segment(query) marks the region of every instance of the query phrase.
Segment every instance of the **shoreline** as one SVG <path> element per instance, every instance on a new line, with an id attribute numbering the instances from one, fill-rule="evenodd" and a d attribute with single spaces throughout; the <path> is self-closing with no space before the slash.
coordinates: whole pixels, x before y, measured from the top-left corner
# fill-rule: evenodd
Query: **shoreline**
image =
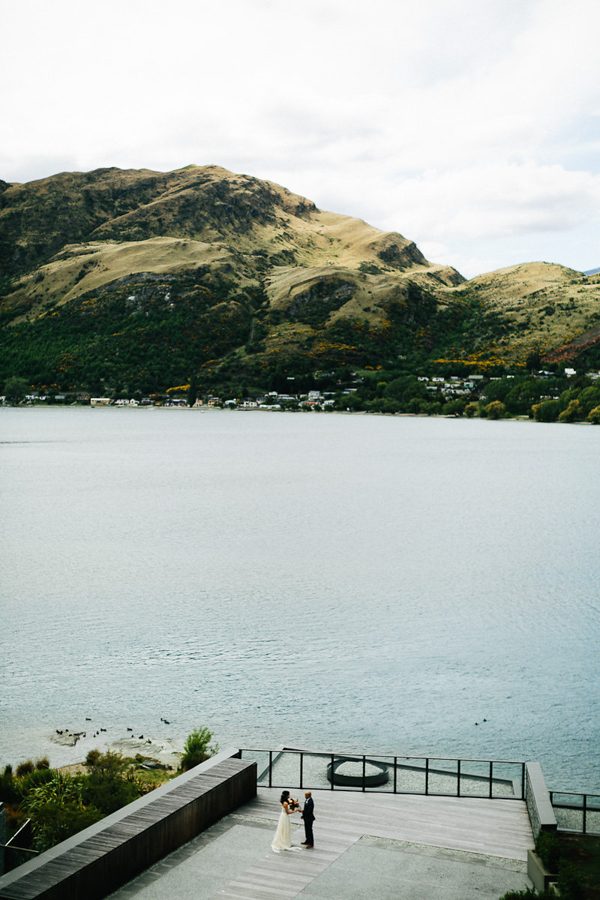
<path id="1" fill-rule="evenodd" d="M 25 753 L 11 755 L 9 751 L 0 755 L 0 769 L 9 764 L 15 768 L 24 761 L 48 757 L 51 767 L 62 770 L 72 766 L 83 765 L 88 752 L 96 749 L 102 752 L 110 751 L 133 757 L 138 754 L 156 759 L 165 765 L 177 767 L 185 738 L 173 736 L 157 738 L 135 736 L 123 732 L 122 728 L 108 728 L 99 735 L 90 734 L 76 738 L 77 732 L 72 733 L 74 740 L 42 730 L 34 730 L 26 741 L 30 749 Z"/>
<path id="2" fill-rule="evenodd" d="M 127 757 L 141 756 L 153 759 L 170 768 L 178 769 L 185 741 L 191 727 L 184 727 L 179 735 L 171 726 L 169 735 L 157 737 L 149 728 L 133 736 L 124 731 L 123 726 L 109 726 L 99 737 L 90 734 L 73 744 L 67 744 L 46 727 L 19 731 L 19 740 L 12 742 L 28 746 L 25 753 L 0 752 L 0 772 L 8 764 L 15 769 L 23 762 L 47 757 L 51 768 L 69 772 L 85 766 L 86 755 L 92 750 L 98 750 L 102 753 L 112 751 Z M 577 760 L 567 755 L 563 756 L 556 746 L 553 754 L 549 748 L 535 757 L 552 783 L 552 790 L 559 792 L 592 794 L 600 796 L 600 780 L 586 778 L 581 771 L 576 775 Z M 460 758 L 472 761 L 480 759 L 531 759 L 525 752 L 507 755 L 506 748 L 497 749 L 480 747 L 479 752 L 473 748 L 445 747 L 432 748 L 410 744 L 401 754 L 392 748 L 381 750 L 375 747 L 366 751 L 372 757 L 401 756 L 451 759 Z M 322 750 L 312 742 L 274 741 L 273 745 L 326 754 L 360 755 L 354 745 L 343 741 L 332 747 L 329 740 Z M 263 746 L 259 743 L 249 743 L 238 735 L 212 734 L 215 746 Z M 593 758 L 589 758 L 587 769 L 596 770 Z M 160 730 L 160 725 L 155 725 L 154 732 Z M 572 767 L 575 773 L 568 775 Z"/>
<path id="3" fill-rule="evenodd" d="M 123 406 L 119 407 L 115 406 L 93 407 L 89 404 L 46 404 L 41 403 L 14 406 L 0 403 L 0 409 L 25 410 L 51 409 L 56 410 L 77 409 L 87 409 L 143 411 L 193 412 L 202 413 L 233 413 L 303 415 L 367 416 L 391 418 L 411 419 L 494 422 L 525 422 L 537 425 L 570 425 L 592 427 L 594 423 L 583 420 L 568 422 L 540 422 L 528 415 L 497 417 L 456 415 L 437 413 L 388 412 L 364 410 L 305 410 L 243 409 L 201 406 L 197 407 L 140 406 L 136 407 Z M 0 441 L 0 443 L 11 443 Z"/>

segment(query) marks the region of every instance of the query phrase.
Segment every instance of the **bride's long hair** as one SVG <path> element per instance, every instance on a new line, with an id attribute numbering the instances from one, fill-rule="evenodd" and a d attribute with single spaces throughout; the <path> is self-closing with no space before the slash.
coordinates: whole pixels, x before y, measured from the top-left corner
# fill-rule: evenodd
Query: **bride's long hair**
<path id="1" fill-rule="evenodd" d="M 290 794 L 289 790 L 284 790 L 281 795 L 280 800 L 280 804 L 282 804 L 288 800 L 290 795 Z"/>

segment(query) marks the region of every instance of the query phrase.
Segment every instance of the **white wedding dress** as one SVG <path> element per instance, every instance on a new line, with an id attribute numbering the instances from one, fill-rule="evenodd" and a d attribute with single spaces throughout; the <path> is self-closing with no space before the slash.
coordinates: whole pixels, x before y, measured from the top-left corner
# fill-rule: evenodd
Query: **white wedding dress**
<path id="1" fill-rule="evenodd" d="M 290 817 L 282 805 L 282 808 L 277 827 L 271 846 L 273 852 L 279 852 L 283 850 L 292 850 L 291 839 L 291 834 Z"/>

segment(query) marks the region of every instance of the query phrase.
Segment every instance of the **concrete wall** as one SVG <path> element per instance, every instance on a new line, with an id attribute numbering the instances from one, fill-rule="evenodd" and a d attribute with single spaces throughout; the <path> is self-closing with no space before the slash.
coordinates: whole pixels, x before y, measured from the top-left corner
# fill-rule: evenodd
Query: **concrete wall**
<path id="1" fill-rule="evenodd" d="M 541 830 L 552 831 L 557 831 L 557 822 L 546 785 L 540 764 L 536 762 L 530 762 L 526 764 L 525 777 L 525 797 L 533 834 L 536 840 Z"/>
<path id="2" fill-rule="evenodd" d="M 0 878 L 0 897 L 12 900 L 31 900 L 36 897 L 50 900 L 99 900 L 178 847 L 190 840 L 206 828 L 256 795 L 257 770 L 256 763 L 235 758 L 238 751 L 225 751 L 60 844 L 10 873 Z"/>

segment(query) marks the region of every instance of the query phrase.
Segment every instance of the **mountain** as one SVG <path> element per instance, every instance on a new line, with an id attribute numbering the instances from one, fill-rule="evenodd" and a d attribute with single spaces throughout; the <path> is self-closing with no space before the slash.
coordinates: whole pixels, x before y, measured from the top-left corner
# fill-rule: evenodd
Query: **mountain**
<path id="1" fill-rule="evenodd" d="M 582 274 L 588 275 L 592 275 L 599 274 L 600 272 L 600 267 L 599 267 L 588 270 L 587 270 Z"/>
<path id="2" fill-rule="evenodd" d="M 452 293 L 464 303 L 479 302 L 482 317 L 493 320 L 493 328 L 488 334 L 488 349 L 508 364 L 523 363 L 533 350 L 539 351 L 544 358 L 549 358 L 566 345 L 570 344 L 600 321 L 600 277 L 591 278 L 566 267 L 545 262 L 534 262 L 504 268 L 473 278 Z"/>
<path id="3" fill-rule="evenodd" d="M 22 185 L 0 182 L 0 381 L 16 374 L 35 384 L 65 388 L 162 390 L 195 379 L 207 387 L 281 386 L 291 379 L 309 382 L 316 372 L 334 373 L 359 367 L 388 371 L 454 358 L 470 366 L 522 364 L 532 349 L 545 354 L 570 345 L 600 322 L 600 278 L 546 263 L 531 263 L 490 273 L 466 282 L 454 268 L 429 263 L 414 243 L 396 232 L 383 232 L 358 219 L 319 210 L 314 203 L 275 184 L 213 166 L 190 166 L 168 173 L 110 168 L 86 173 L 65 173 Z"/>

